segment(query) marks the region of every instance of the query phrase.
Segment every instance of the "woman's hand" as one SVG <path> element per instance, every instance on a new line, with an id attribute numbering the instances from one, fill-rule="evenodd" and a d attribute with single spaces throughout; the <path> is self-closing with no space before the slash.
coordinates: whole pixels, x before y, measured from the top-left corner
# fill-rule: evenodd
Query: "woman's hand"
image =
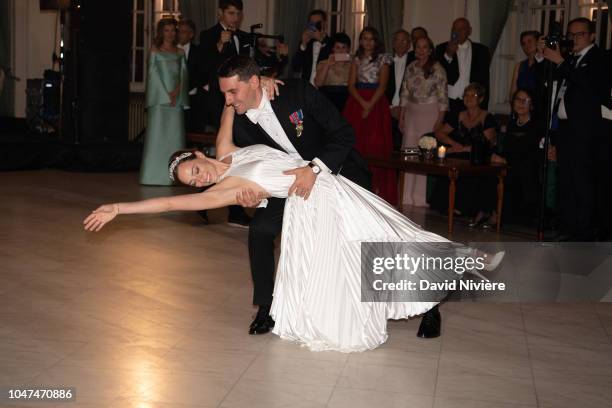
<path id="1" fill-rule="evenodd" d="M 83 222 L 85 230 L 89 231 L 93 231 L 97 232 L 107 223 L 113 220 L 119 213 L 119 208 L 117 204 L 107 204 L 101 206 L 97 209 L 92 212 Z"/>
<path id="2" fill-rule="evenodd" d="M 262 200 L 266 199 L 270 197 L 270 195 L 264 192 L 255 193 L 253 189 L 249 188 L 245 188 L 236 194 L 236 199 L 238 204 L 243 207 L 250 208 L 255 208 L 259 206 Z"/>
<path id="3" fill-rule="evenodd" d="M 268 77 L 261 77 L 260 81 L 261 89 L 265 92 L 267 96 L 270 101 L 274 100 L 275 96 L 279 96 L 279 89 L 278 85 L 284 85 L 283 81 Z"/>

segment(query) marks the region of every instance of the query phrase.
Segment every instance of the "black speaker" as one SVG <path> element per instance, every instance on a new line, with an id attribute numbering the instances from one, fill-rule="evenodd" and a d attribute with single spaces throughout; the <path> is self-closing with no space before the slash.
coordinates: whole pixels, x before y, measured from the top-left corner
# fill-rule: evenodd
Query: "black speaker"
<path id="1" fill-rule="evenodd" d="M 79 2 L 79 7 L 73 6 L 70 11 L 70 40 L 71 48 L 66 53 L 64 99 L 65 118 L 63 125 L 64 134 L 75 142 L 84 144 L 94 142 L 127 142 L 128 136 L 129 90 L 132 11 L 133 1 L 88 0 Z"/>

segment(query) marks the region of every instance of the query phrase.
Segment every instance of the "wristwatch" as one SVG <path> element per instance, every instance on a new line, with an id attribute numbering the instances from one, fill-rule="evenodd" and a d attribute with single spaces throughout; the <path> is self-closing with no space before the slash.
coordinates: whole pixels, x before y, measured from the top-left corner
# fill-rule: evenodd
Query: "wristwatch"
<path id="1" fill-rule="evenodd" d="M 320 167 L 312 162 L 311 161 L 308 165 L 312 170 L 315 175 L 318 175 L 320 173 L 321 169 Z"/>

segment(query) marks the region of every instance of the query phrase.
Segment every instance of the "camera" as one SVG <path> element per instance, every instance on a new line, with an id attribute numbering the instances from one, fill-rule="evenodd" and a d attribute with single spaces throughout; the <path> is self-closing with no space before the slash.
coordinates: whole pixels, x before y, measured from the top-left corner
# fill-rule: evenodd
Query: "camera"
<path id="1" fill-rule="evenodd" d="M 316 31 L 321 31 L 322 29 L 322 22 L 320 21 L 315 22 L 317 23 L 308 23 L 308 27 L 307 25 L 308 30 L 315 32 Z"/>
<path id="2" fill-rule="evenodd" d="M 546 47 L 553 49 L 559 47 L 560 50 L 571 50 L 573 47 L 573 41 L 565 38 L 562 34 L 562 28 L 561 24 L 555 21 L 556 22 L 551 22 L 548 35 L 544 38 Z"/>

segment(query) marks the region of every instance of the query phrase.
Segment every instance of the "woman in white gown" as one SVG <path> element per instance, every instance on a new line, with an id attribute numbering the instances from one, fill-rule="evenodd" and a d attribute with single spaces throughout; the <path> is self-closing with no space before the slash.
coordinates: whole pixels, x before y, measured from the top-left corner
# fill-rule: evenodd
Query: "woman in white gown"
<path id="1" fill-rule="evenodd" d="M 118 214 L 153 213 L 177 210 L 197 210 L 224 207 L 238 202 L 237 195 L 249 190 L 260 196 L 287 198 L 284 211 L 280 260 L 278 266 L 271 314 L 276 322 L 273 332 L 282 338 L 297 341 L 313 350 L 333 350 L 351 352 L 373 349 L 387 341 L 387 319 L 400 319 L 422 314 L 437 304 L 437 302 L 363 302 L 361 298 L 361 266 L 360 243 L 365 242 L 413 242 L 417 255 L 436 252 L 434 243 L 449 242 L 445 238 L 424 230 L 397 211 L 382 199 L 340 175 L 321 172 L 308 199 L 297 196 L 286 196 L 295 178 L 282 172 L 307 165 L 306 161 L 293 158 L 283 152 L 264 145 L 236 148 L 231 142 L 231 131 L 234 113 L 232 108 L 225 108 L 219 136 L 228 141 L 220 161 L 205 157 L 201 152 L 185 152 L 175 155 L 170 164 L 170 174 L 185 184 L 197 187 L 217 183 L 202 193 L 151 199 L 138 202 L 102 205 L 84 220 L 85 230 L 98 231 Z M 454 272 L 436 273 L 420 269 L 415 277 L 436 281 L 461 279 L 461 275 Z M 440 292 L 439 301 L 445 294 Z"/>

